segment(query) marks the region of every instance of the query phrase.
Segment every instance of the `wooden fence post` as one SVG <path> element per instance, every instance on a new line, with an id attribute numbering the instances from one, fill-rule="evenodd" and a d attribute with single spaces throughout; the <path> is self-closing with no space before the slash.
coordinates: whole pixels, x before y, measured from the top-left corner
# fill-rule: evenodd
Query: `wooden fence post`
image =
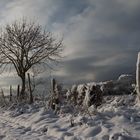
<path id="1" fill-rule="evenodd" d="M 17 88 L 17 100 L 19 100 L 20 92 L 20 85 L 18 85 Z"/>
<path id="2" fill-rule="evenodd" d="M 137 63 L 136 76 L 136 90 L 138 95 L 139 101 L 140 99 L 140 51 L 138 54 Z"/>
<path id="3" fill-rule="evenodd" d="M 29 103 L 32 104 L 33 102 L 33 98 L 31 86 L 30 74 L 28 72 L 28 78 L 29 90 L 30 95 L 29 96 Z"/>
<path id="4" fill-rule="evenodd" d="M 12 102 L 12 86 L 10 84 L 10 102 Z"/>
<path id="5" fill-rule="evenodd" d="M 1 93 L 3 100 L 4 104 L 7 105 L 6 102 L 4 94 L 3 89 L 1 89 Z"/>
<path id="6" fill-rule="evenodd" d="M 56 93 L 55 92 L 56 81 L 53 77 L 51 84 L 53 85 L 51 85 L 52 91 L 52 93 Z"/>

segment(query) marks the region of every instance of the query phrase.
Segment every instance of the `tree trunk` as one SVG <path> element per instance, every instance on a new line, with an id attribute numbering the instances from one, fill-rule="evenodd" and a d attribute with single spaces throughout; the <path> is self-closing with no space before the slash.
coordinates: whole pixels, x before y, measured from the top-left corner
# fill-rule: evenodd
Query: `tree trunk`
<path id="1" fill-rule="evenodd" d="M 22 83 L 21 87 L 21 91 L 20 96 L 21 94 L 21 99 L 25 98 L 25 86 L 26 82 L 25 84 L 26 78 L 26 76 L 24 72 L 21 77 Z"/>

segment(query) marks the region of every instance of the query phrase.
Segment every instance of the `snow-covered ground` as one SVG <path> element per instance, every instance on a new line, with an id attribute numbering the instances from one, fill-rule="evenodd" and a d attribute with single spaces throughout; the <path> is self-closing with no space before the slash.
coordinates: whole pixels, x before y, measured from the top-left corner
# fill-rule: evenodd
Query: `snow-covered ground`
<path id="1" fill-rule="evenodd" d="M 58 140 L 140 140 L 140 106 L 135 104 L 135 95 L 125 95 L 123 96 L 107 96 L 105 97 L 103 105 L 99 107 L 97 111 L 93 111 L 92 108 L 89 109 L 90 113 L 90 116 L 88 112 L 87 115 L 79 115 L 73 117 L 74 122 L 74 126 L 72 128 L 70 121 L 72 117 L 69 113 L 56 115 L 51 111 L 47 109 L 39 104 L 19 106 L 14 109 L 14 106 L 6 110 L 0 108 L 0 140 Z"/>

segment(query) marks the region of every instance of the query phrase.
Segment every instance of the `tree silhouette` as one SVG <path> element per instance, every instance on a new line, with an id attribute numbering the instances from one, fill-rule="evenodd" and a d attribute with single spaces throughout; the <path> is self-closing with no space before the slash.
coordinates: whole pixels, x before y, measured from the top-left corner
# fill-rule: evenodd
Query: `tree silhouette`
<path id="1" fill-rule="evenodd" d="M 13 65 L 16 71 L 18 76 L 21 78 L 22 84 L 21 93 L 21 97 L 24 97 L 25 93 L 26 75 L 27 71 L 29 71 L 33 66 L 38 65 L 49 62 L 56 61 L 60 58 L 60 53 L 61 53 L 63 49 L 63 45 L 62 40 L 58 40 L 55 38 L 53 36 L 50 32 L 46 32 L 42 27 L 42 26 L 37 24 L 34 22 L 28 22 L 26 18 L 21 20 L 15 21 L 11 24 L 7 24 L 0 34 L 0 61 L 1 67 L 0 67 L 3 71 L 6 67 L 10 65 L 11 66 Z"/>

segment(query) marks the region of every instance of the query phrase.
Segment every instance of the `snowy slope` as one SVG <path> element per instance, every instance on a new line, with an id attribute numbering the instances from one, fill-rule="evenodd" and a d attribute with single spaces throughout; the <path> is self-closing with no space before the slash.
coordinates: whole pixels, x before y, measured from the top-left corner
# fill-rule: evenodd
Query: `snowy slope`
<path id="1" fill-rule="evenodd" d="M 92 114 L 92 108 L 89 109 L 92 116 L 86 115 L 80 115 L 73 117 L 74 121 L 74 125 L 75 126 L 71 127 L 70 122 L 71 114 L 63 114 L 55 115 L 52 111 L 48 110 L 42 106 L 35 104 L 31 106 L 29 105 L 19 106 L 14 109 L 10 108 L 5 111 L 2 108 L 0 111 L 0 139 L 5 140 L 26 140 L 30 139 L 35 140 L 89 140 L 140 140 L 140 107 L 135 104 L 135 96 L 131 95 L 126 96 L 109 96 L 105 97 L 105 100 L 103 104 L 97 111 Z"/>

